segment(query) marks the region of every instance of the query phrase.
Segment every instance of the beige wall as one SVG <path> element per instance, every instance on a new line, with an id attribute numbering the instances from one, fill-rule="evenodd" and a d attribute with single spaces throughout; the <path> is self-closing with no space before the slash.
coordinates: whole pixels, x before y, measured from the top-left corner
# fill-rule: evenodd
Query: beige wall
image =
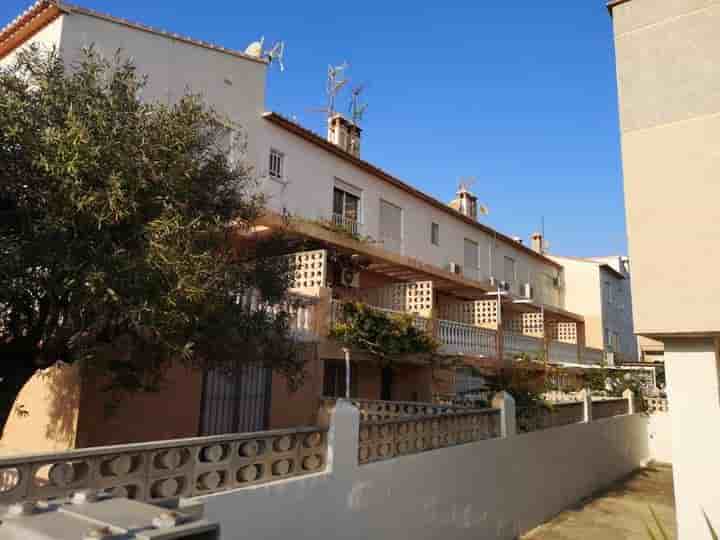
<path id="1" fill-rule="evenodd" d="M 624 416 L 558 428 L 502 439 L 489 440 L 426 452 L 361 466 L 357 465 L 358 418 L 356 411 L 344 408 L 329 432 L 330 472 L 189 500 L 187 504 L 204 502 L 206 518 L 220 522 L 223 532 L 242 531 L 242 536 L 271 540 L 332 538 L 350 540 L 411 538 L 417 540 L 513 539 L 636 468 L 648 457 L 647 422 L 642 415 Z"/>
<path id="2" fill-rule="evenodd" d="M 638 333 L 660 335 L 720 332 L 720 287 L 717 283 L 717 268 L 720 261 L 720 223 L 718 205 L 720 194 L 720 34 L 720 3 L 712 0 L 632 0 L 613 9 L 622 138 L 629 244 L 635 284 L 640 283 L 634 290 L 635 326 Z"/>
<path id="3" fill-rule="evenodd" d="M 77 366 L 69 366 L 59 365 L 36 373 L 25 385 L 16 399 L 13 411 L 8 419 L 0 445 L 0 455 L 6 455 L 16 453 L 41 452 L 52 452 L 75 448 L 81 385 Z"/>
<path id="4" fill-rule="evenodd" d="M 113 407 L 108 393 L 105 388 L 105 381 L 90 377 L 84 379 L 79 413 L 77 433 L 77 448 L 191 437 L 198 436 L 201 410 L 202 382 L 203 378 L 200 371 L 177 364 L 168 370 L 162 387 L 159 391 L 128 394 Z"/>
<path id="5" fill-rule="evenodd" d="M 565 257 L 552 257 L 564 266 L 565 292 L 565 308 L 569 311 L 582 314 L 585 319 L 585 328 L 586 346 L 591 348 L 604 349 L 602 310 L 602 297 L 600 289 L 600 274 L 599 265 Z"/>

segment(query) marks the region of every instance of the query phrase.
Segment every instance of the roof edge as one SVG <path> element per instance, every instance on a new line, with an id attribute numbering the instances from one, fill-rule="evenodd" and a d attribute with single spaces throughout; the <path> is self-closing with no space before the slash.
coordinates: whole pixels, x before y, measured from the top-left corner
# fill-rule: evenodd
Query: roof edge
<path id="1" fill-rule="evenodd" d="M 612 16 L 614 8 L 622 4 L 630 2 L 632 0 L 610 0 L 606 5 L 607 9 L 611 16 Z"/>
<path id="2" fill-rule="evenodd" d="M 36 33 L 46 26 L 61 14 L 80 14 L 156 35 L 191 45 L 197 46 L 268 66 L 268 60 L 249 55 L 243 52 L 218 45 L 138 23 L 59 0 L 38 0 L 24 12 L 0 30 L 0 59 L 4 56 L 32 37 Z M 57 14 L 50 20 L 37 20 L 47 10 L 54 10 Z M 27 28 L 32 27 L 32 32 L 22 32 Z M 20 39 L 10 39 L 19 33 Z M 9 46 L 3 46 L 6 41 Z M 33 21 L 38 21 L 34 25 Z"/>
<path id="3" fill-rule="evenodd" d="M 312 131 L 296 123 L 273 111 L 269 111 L 262 114 L 264 119 L 289 131 L 351 163 L 361 168 L 367 172 L 420 199 L 450 215 L 518 249 L 534 258 L 561 270 L 563 266 L 557 262 L 536 252 L 529 247 L 494 229 L 470 218 L 453 209 L 439 200 L 417 189 L 370 163 L 354 156 L 336 146 Z"/>

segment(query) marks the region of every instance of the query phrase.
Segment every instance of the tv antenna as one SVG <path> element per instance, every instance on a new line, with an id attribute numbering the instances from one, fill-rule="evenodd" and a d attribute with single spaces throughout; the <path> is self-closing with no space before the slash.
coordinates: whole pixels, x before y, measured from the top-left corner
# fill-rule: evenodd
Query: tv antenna
<path id="1" fill-rule="evenodd" d="M 356 126 L 361 122 L 368 107 L 368 103 L 361 103 L 360 96 L 366 86 L 364 83 L 351 89 L 351 100 L 349 106 L 349 111 L 352 123 Z"/>
<path id="2" fill-rule="evenodd" d="M 264 49 L 264 43 L 265 39 L 263 35 L 258 41 L 253 42 L 246 48 L 245 53 L 247 55 L 262 59 L 267 60 L 270 65 L 277 63 L 281 72 L 284 72 L 285 68 L 283 61 L 285 46 L 284 41 L 276 41 L 270 49 Z"/>
<path id="3" fill-rule="evenodd" d="M 326 85 L 327 105 L 323 108 L 314 108 L 308 109 L 312 112 L 324 112 L 329 119 L 337 113 L 335 106 L 337 98 L 340 92 L 349 81 L 344 75 L 345 71 L 350 67 L 346 61 L 341 64 L 336 66 L 330 65 L 328 67 Z"/>
<path id="4" fill-rule="evenodd" d="M 484 216 L 489 215 L 490 211 L 488 206 L 477 201 L 477 197 L 472 193 L 471 188 L 477 183 L 477 178 L 473 176 L 466 177 L 460 177 L 458 184 L 458 194 L 465 193 L 469 194 L 475 201 L 477 206 L 477 216 Z"/>

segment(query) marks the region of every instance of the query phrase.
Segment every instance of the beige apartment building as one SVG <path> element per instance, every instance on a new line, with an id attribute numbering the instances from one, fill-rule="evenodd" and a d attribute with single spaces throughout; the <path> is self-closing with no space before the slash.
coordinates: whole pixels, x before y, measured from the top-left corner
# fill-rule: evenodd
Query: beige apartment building
<path id="1" fill-rule="evenodd" d="M 585 337 L 587 346 L 602 350 L 607 364 L 614 365 L 638 362 L 638 342 L 634 332 L 632 316 L 632 302 L 629 258 L 620 256 L 583 258 L 550 255 L 550 258 L 563 265 L 565 281 L 565 302 L 568 310 L 581 309 L 585 319 Z"/>
<path id="2" fill-rule="evenodd" d="M 265 107 L 265 93 L 268 59 L 251 51 L 231 50 L 53 0 L 41 0 L 0 31 L 0 66 L 11 63 L 18 50 L 33 43 L 45 48 L 57 47 L 69 62 L 86 46 L 110 56 L 118 50 L 133 58 L 140 73 L 150 78 L 143 98 L 171 103 L 185 88 L 198 93 L 248 139 L 246 158 L 258 172 L 261 188 L 269 197 L 268 211 L 252 232 L 238 231 L 236 242 L 253 242 L 253 236 L 279 227 L 304 244 L 304 251 L 288 253 L 295 266 L 293 325 L 298 339 L 306 343 L 307 379 L 300 391 L 289 392 L 285 380 L 261 367 L 246 366 L 233 375 L 174 368 L 163 393 L 132 396 L 109 418 L 102 415 L 105 397 L 96 381 L 80 380 L 72 372 L 33 378 L 16 402 L 36 412 L 12 417 L 3 444 L 19 450 L 38 450 L 289 427 L 314 423 L 321 397 L 345 395 L 345 355 L 339 344 L 328 338 L 329 329 L 340 319 L 343 301 L 358 300 L 385 314 L 406 314 L 440 343 L 441 368 L 412 358 L 390 369 L 380 367 L 358 351 L 352 351 L 351 396 L 365 399 L 428 402 L 454 392 L 454 371 L 445 366 L 461 364 L 496 372 L 522 356 L 558 363 L 598 364 L 604 359 L 601 341 L 587 345 L 585 310 L 595 309 L 576 303 L 577 312 L 567 307 L 564 264 L 479 221 L 477 197 L 462 188 L 454 201 L 442 202 L 361 157 L 362 130 L 340 115 L 328 117 L 328 136 L 319 135 Z M 169 401 L 174 405 L 168 414 L 141 422 L 143 411 L 165 407 Z M 24 436 L 61 421 L 63 429 L 45 429 L 42 441 Z M 63 401 L 72 411 L 58 411 L 57 387 L 63 386 Z"/>
<path id="3" fill-rule="evenodd" d="M 720 287 L 717 280 L 720 257 L 720 85 L 720 2 L 715 0 L 616 0 L 609 4 L 614 26 L 622 148 L 630 255 L 633 265 L 635 328 L 639 335 L 663 342 L 672 428 L 672 447 L 679 539 L 696 540 L 711 539 L 704 515 L 720 529 L 720 496 L 716 482 L 720 475 L 720 358 L 718 337 L 720 333 Z"/>

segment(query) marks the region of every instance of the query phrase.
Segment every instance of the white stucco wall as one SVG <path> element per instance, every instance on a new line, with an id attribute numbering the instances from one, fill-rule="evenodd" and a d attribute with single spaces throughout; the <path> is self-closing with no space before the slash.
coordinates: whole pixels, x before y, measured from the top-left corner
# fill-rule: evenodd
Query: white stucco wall
<path id="1" fill-rule="evenodd" d="M 663 463 L 672 463 L 672 437 L 671 418 L 669 413 L 665 412 L 657 412 L 648 416 L 648 431 L 650 455 L 653 460 Z"/>
<path id="2" fill-rule="evenodd" d="M 497 241 L 490 235 L 450 215 L 313 144 L 273 124 L 266 122 L 265 156 L 273 148 L 285 154 L 286 186 L 271 179 L 266 180 L 265 188 L 270 197 L 270 206 L 277 211 L 285 209 L 292 214 L 312 219 L 327 218 L 332 214 L 332 194 L 336 179 L 361 191 L 361 213 L 362 233 L 376 239 L 380 239 L 380 199 L 402 208 L 402 253 L 443 268 L 453 261 L 465 267 L 464 254 L 464 238 L 470 239 L 478 244 L 477 278 L 484 280 L 492 276 L 504 280 L 504 256 L 515 258 L 517 278 L 515 292 L 520 283 L 533 282 L 538 295 L 543 295 L 536 300 L 562 307 L 562 293 L 552 286 L 552 278 L 556 277 L 561 270 L 503 241 Z M 440 228 L 440 246 L 431 244 L 431 225 L 434 221 Z"/>
<path id="3" fill-rule="evenodd" d="M 38 46 L 42 50 L 49 51 L 55 48 L 59 48 L 62 36 L 64 17 L 60 16 L 26 41 L 22 46 L 0 59 L 0 67 L 10 65 L 15 61 L 18 52 L 24 49 L 34 45 Z"/>
<path id="4" fill-rule="evenodd" d="M 515 293 L 526 282 L 533 283 L 538 301 L 564 308 L 562 291 L 552 285 L 560 270 L 505 241 L 497 241 L 490 235 L 384 181 L 262 118 L 265 106 L 266 65 L 246 59 L 74 11 L 63 15 L 33 38 L 49 45 L 58 43 L 69 62 L 76 58 L 82 48 L 92 45 L 106 57 L 112 57 L 117 51 L 133 60 L 141 74 L 150 76 L 143 98 L 171 103 L 187 92 L 201 93 L 206 102 L 232 121 L 242 126 L 248 138 L 248 158 L 261 178 L 267 171 L 270 148 L 285 153 L 286 186 L 267 179 L 264 188 L 272 196 L 270 206 L 278 212 L 284 208 L 294 214 L 310 218 L 329 217 L 332 211 L 332 188 L 336 178 L 361 190 L 362 233 L 380 239 L 379 222 L 380 199 L 402 208 L 402 253 L 443 268 L 453 261 L 465 267 L 464 238 L 478 243 L 477 279 L 485 280 L 492 276 L 504 281 L 504 259 L 507 255 L 516 261 Z M 440 246 L 433 245 L 429 239 L 432 222 L 440 225 Z"/>
<path id="5" fill-rule="evenodd" d="M 206 518 L 220 521 L 223 534 L 232 537 L 275 539 L 397 539 L 402 538 L 443 540 L 511 539 L 541 523 L 579 500 L 639 467 L 648 456 L 646 419 L 641 415 L 618 417 L 511 437 L 452 447 L 362 466 L 357 466 L 357 412 L 344 405 L 330 431 L 331 472 L 252 488 L 189 500 L 190 504 L 204 502 Z"/>
<path id="6" fill-rule="evenodd" d="M 669 409 L 672 438 L 671 442 L 675 496 L 680 540 L 710 540 L 710 535 L 703 517 L 704 511 L 716 528 L 720 527 L 720 496 L 717 481 L 720 476 L 720 431 L 720 355 L 717 342 L 710 338 L 678 338 L 665 341 L 665 360 Z"/>

